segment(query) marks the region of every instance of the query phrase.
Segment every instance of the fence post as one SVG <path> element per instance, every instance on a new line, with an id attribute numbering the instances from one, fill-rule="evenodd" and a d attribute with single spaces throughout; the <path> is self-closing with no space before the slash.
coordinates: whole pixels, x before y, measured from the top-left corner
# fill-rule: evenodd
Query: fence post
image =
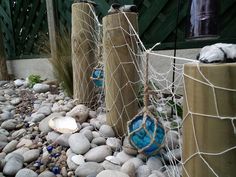
<path id="1" fill-rule="evenodd" d="M 3 37 L 1 29 L 1 23 L 0 26 L 0 80 L 8 80 L 9 78 L 8 72 L 7 69 L 6 58 L 4 44 Z"/>
<path id="2" fill-rule="evenodd" d="M 103 54 L 103 58 L 105 65 L 105 100 L 107 112 L 107 123 L 114 128 L 117 135 L 122 136 L 127 132 L 127 121 L 131 119 L 136 115 L 138 111 L 137 94 L 137 81 L 139 80 L 137 71 L 136 71 L 134 62 L 136 58 L 135 54 L 137 53 L 136 38 L 128 33 L 132 31 L 130 25 L 127 20 L 124 14 L 120 13 L 107 15 L 103 19 L 103 46 L 104 50 Z M 137 15 L 136 13 L 125 13 L 136 32 L 138 28 Z"/>
<path id="3" fill-rule="evenodd" d="M 199 64 L 185 64 L 184 69 L 185 95 L 184 114 L 185 119 L 183 123 L 183 161 L 184 162 L 183 176 L 198 177 L 202 176 L 207 177 L 211 177 L 215 176 L 211 170 L 203 160 L 204 158 L 218 176 L 227 177 L 235 176 L 236 154 L 236 136 L 234 131 L 233 124 L 236 125 L 235 120 L 234 122 L 230 119 L 220 119 L 220 117 L 235 117 L 236 115 L 235 107 L 236 103 L 236 83 L 235 79 L 236 75 L 236 64 L 228 64 Z M 225 153 L 212 155 L 206 153 L 220 153 L 226 151 Z M 208 81 L 213 84 L 215 88 L 209 85 Z M 207 154 L 201 154 L 198 152 L 204 152 Z"/>
<path id="4" fill-rule="evenodd" d="M 95 55 L 95 47 L 96 42 L 94 38 L 95 33 L 94 33 L 96 22 L 94 14 L 94 8 L 91 4 L 87 3 L 73 3 L 72 8 L 72 41 L 71 39 L 72 45 L 72 55 L 73 77 L 73 85 L 74 99 L 77 99 L 77 103 L 90 104 L 94 96 L 94 84 L 90 78 L 93 70 L 97 62 Z"/>
<path id="5" fill-rule="evenodd" d="M 58 57 L 57 56 L 57 43 L 56 38 L 57 40 L 56 34 L 57 36 L 56 31 L 56 26 L 55 17 L 54 4 L 54 0 L 46 0 L 47 13 L 48 25 L 49 32 L 50 46 L 52 58 Z"/>

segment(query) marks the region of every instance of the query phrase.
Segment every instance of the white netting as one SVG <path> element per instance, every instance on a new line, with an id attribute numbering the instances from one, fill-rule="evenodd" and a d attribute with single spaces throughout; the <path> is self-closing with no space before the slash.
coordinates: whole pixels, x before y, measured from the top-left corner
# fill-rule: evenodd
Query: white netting
<path id="1" fill-rule="evenodd" d="M 136 26 L 131 25 L 135 21 L 132 16 L 123 13 L 121 14 L 116 14 L 117 18 L 112 27 L 108 22 L 104 28 L 103 47 L 104 52 L 103 61 L 105 69 L 106 79 L 105 85 L 106 91 L 106 106 L 107 116 L 111 117 L 108 121 L 114 128 L 121 138 L 127 135 L 127 122 L 143 109 L 144 85 L 146 81 L 145 72 L 148 68 L 148 77 L 149 109 L 164 126 L 166 133 L 164 144 L 158 155 L 162 162 L 163 166 L 159 170 L 169 177 L 178 177 L 184 175 L 190 177 L 196 177 L 196 174 L 203 175 L 199 171 L 204 170 L 208 173 L 207 176 L 218 176 L 222 173 L 214 163 L 219 163 L 216 159 L 211 160 L 211 157 L 219 157 L 230 152 L 236 159 L 235 152 L 236 148 L 235 129 L 235 111 L 233 115 L 223 116 L 218 109 L 219 103 L 216 92 L 217 89 L 232 93 L 235 99 L 236 89 L 217 85 L 209 81 L 201 69 L 201 65 L 195 60 L 182 57 L 177 57 L 161 54 L 153 50 L 155 46 L 149 50 L 145 48 L 136 31 Z M 231 134 L 232 136 L 228 143 L 230 147 L 224 147 L 210 151 L 200 149 L 199 143 L 201 137 L 201 145 L 205 135 L 195 130 L 200 128 L 195 126 L 197 120 L 195 116 L 199 116 L 223 121 L 228 120 L 232 129 Z M 216 114 L 193 112 L 187 96 L 185 101 L 186 107 L 185 115 L 183 118 L 183 95 L 190 95 L 184 86 L 186 79 L 190 79 L 198 84 L 204 84 L 212 90 L 213 105 L 216 110 Z M 190 134 L 189 144 L 185 142 L 185 147 L 192 147 L 194 152 L 189 152 L 185 154 L 184 161 L 182 156 L 183 148 L 183 125 L 187 120 L 191 123 L 190 132 L 184 131 Z M 204 81 L 203 80 L 184 73 L 184 63 L 194 63 L 198 66 L 197 69 Z M 188 163 L 193 160 L 197 155 L 200 159 L 201 165 L 189 168 Z M 96 34 L 101 34 L 99 29 L 88 29 L 95 33 L 91 36 L 97 36 L 92 40 L 99 47 L 100 41 Z M 175 73 L 174 82 L 172 81 L 173 73 Z M 185 166 L 194 171 L 189 172 Z M 104 103 L 104 99 L 100 99 L 100 103 Z M 79 72 L 85 72 L 84 68 Z M 147 56 L 149 62 L 147 67 Z M 233 104 L 236 102 L 231 100 Z M 95 22 L 100 25 L 98 21 Z M 229 171 L 233 169 L 226 169 Z M 196 134 L 203 136 L 200 137 Z"/>

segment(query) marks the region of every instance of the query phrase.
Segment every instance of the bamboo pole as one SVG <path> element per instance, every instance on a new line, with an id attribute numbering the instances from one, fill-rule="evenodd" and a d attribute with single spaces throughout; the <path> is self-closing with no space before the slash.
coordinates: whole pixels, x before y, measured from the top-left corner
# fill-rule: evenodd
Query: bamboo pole
<path id="1" fill-rule="evenodd" d="M 202 176 L 207 177 L 216 177 L 204 161 L 204 158 L 206 161 L 219 177 L 230 177 L 235 176 L 236 156 L 236 136 L 233 127 L 236 123 L 228 119 L 221 120 L 216 116 L 227 117 L 235 117 L 236 115 L 235 107 L 236 103 L 236 64 L 200 64 L 200 74 L 197 64 L 186 64 L 184 67 L 185 91 L 184 117 L 187 116 L 183 124 L 183 152 L 184 170 L 183 168 L 184 177 L 198 177 Z M 214 153 L 218 153 L 229 150 L 228 152 L 222 154 L 210 155 L 204 154 L 200 155 L 195 153 L 199 152 Z M 209 85 L 207 80 L 215 86 L 219 87 L 214 89 Z M 190 112 L 195 113 L 199 113 L 199 115 L 195 114 L 191 115 Z M 226 90 L 221 88 L 234 89 L 232 90 Z M 193 80 L 192 78 L 199 80 L 200 82 Z M 228 150 L 233 147 L 234 149 Z M 204 77 L 208 79 L 204 79 Z"/>
<path id="2" fill-rule="evenodd" d="M 94 13 L 94 8 L 91 4 L 87 3 L 74 3 L 72 6 L 72 55 L 73 77 L 73 87 L 74 97 L 78 103 L 90 104 L 93 99 L 94 95 L 94 84 L 90 78 L 93 70 L 97 62 L 95 55 L 95 47 L 96 42 L 94 38 L 94 32 L 96 23 Z"/>
<path id="3" fill-rule="evenodd" d="M 107 123 L 113 127 L 117 135 L 122 136 L 127 132 L 127 121 L 131 119 L 138 113 L 137 94 L 137 84 L 134 83 L 138 81 L 138 75 L 137 71 L 133 62 L 136 62 L 136 58 L 135 54 L 137 52 L 135 40 L 136 38 L 126 33 L 130 31 L 130 26 L 124 14 L 120 13 L 116 13 L 103 17 L 103 37 L 104 57 L 103 55 L 105 66 L 105 98 L 107 113 Z M 137 20 L 137 13 L 126 13 L 126 15 L 130 21 L 136 31 L 137 31 L 138 27 Z M 134 52 L 134 53 L 130 52 L 130 48 Z M 124 62 L 125 64 L 121 64 Z"/>
<path id="4" fill-rule="evenodd" d="M 0 80 L 9 80 L 9 77 L 7 67 L 6 58 L 4 44 L 3 37 L 1 29 L 1 24 L 0 26 Z"/>

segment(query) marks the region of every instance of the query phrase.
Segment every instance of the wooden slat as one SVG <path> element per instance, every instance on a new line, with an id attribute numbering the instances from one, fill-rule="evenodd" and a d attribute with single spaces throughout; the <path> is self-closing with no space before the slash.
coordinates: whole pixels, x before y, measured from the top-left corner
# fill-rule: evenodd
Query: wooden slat
<path id="1" fill-rule="evenodd" d="M 139 29 L 140 35 L 142 35 L 148 27 L 153 21 L 160 12 L 163 7 L 165 6 L 168 1 L 169 0 L 161 0 L 158 2 L 154 0 L 151 5 L 151 7 L 146 10 L 143 14 L 140 14 L 139 25 Z"/>

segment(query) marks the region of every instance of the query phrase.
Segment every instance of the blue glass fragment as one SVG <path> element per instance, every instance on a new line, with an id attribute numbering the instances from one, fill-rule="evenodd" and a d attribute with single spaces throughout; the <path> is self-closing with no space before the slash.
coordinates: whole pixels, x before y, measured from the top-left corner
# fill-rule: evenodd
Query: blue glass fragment
<path id="1" fill-rule="evenodd" d="M 48 152 L 51 153 L 53 149 L 53 146 L 48 146 L 47 149 Z"/>
<path id="2" fill-rule="evenodd" d="M 54 166 L 51 170 L 55 175 L 60 174 L 60 168 L 58 166 Z"/>
<path id="3" fill-rule="evenodd" d="M 101 69 L 95 68 L 92 74 L 92 79 L 94 83 L 97 87 L 102 87 L 104 83 L 103 78 L 104 80 L 104 71 Z"/>

